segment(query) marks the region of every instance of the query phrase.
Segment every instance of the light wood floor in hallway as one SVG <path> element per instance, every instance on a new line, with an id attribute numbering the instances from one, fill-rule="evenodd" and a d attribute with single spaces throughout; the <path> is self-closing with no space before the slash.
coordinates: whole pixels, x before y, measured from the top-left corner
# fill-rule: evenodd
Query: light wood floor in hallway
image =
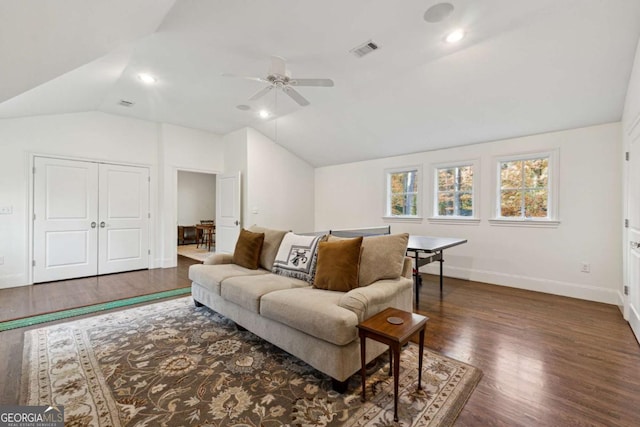
<path id="1" fill-rule="evenodd" d="M 421 291 L 419 312 L 428 316 L 426 346 L 454 358 L 483 369 L 484 376 L 457 420 L 457 426 L 558 426 L 581 425 L 612 426 L 640 426 L 640 347 L 617 307 L 609 305 L 473 282 L 447 279 L 441 296 L 434 276 L 424 276 L 425 283 Z M 197 261 L 179 256 L 179 267 L 171 269 L 142 271 L 17 288 L 0 290 L 0 320 L 36 314 L 188 286 L 187 267 Z M 18 402 L 24 328 L 0 333 L 0 404 L 14 404 Z"/>

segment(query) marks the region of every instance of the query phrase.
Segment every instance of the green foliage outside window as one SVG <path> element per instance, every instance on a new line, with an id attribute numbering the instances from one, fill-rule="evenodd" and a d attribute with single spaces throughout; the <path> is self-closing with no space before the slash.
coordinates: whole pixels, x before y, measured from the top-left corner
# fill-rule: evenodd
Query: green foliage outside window
<path id="1" fill-rule="evenodd" d="M 549 180 L 549 157 L 500 162 L 500 215 L 504 217 L 537 218 L 548 218 Z"/>
<path id="2" fill-rule="evenodd" d="M 437 170 L 437 179 L 438 183 L 437 192 L 437 202 L 438 216 L 473 216 L 473 166 L 468 166 L 444 168 Z"/>
<path id="3" fill-rule="evenodd" d="M 397 172 L 389 174 L 390 198 L 390 216 L 418 216 L 418 170 L 410 170 L 412 171 Z"/>

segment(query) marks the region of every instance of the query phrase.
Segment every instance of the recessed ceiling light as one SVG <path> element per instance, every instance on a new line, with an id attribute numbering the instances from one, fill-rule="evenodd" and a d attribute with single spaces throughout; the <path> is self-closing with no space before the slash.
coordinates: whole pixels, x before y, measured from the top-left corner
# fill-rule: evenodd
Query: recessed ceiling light
<path id="1" fill-rule="evenodd" d="M 424 15 L 424 19 L 428 22 L 432 23 L 436 23 L 441 21 L 448 17 L 454 9 L 453 5 L 449 3 L 440 3 L 431 7 L 426 11 Z"/>
<path id="2" fill-rule="evenodd" d="M 266 110 L 260 110 L 259 112 L 259 116 L 264 119 L 267 119 L 270 115 L 270 113 Z"/>
<path id="3" fill-rule="evenodd" d="M 143 83 L 148 84 L 152 84 L 156 82 L 157 80 L 155 77 L 147 73 L 140 73 L 139 72 L 138 77 Z"/>
<path id="4" fill-rule="evenodd" d="M 455 43 L 463 39 L 465 35 L 465 34 L 464 30 L 460 29 L 456 29 L 447 35 L 445 40 L 449 43 Z"/>

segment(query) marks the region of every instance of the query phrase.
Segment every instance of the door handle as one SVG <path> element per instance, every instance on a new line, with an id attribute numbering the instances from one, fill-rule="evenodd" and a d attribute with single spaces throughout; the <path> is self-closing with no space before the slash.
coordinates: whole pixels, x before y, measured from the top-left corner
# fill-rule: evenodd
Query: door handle
<path id="1" fill-rule="evenodd" d="M 237 226 L 239 225 L 239 221 L 237 219 L 235 222 L 236 227 Z"/>
<path id="2" fill-rule="evenodd" d="M 94 229 L 96 228 L 97 224 L 94 220 L 92 223 L 91 221 L 91 228 Z"/>
<path id="3" fill-rule="evenodd" d="M 630 244 L 631 248 L 634 249 L 639 249 L 640 247 L 640 242 L 635 241 L 631 241 Z"/>
<path id="4" fill-rule="evenodd" d="M 103 220 L 101 223 L 100 221 L 100 226 L 101 228 L 105 228 L 106 224 Z"/>

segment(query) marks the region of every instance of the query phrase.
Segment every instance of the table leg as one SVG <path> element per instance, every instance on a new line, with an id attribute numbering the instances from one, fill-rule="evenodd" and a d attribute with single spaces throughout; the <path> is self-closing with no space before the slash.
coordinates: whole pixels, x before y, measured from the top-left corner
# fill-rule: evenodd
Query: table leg
<path id="1" fill-rule="evenodd" d="M 423 361 L 424 345 L 424 341 L 426 325 L 422 328 L 419 333 L 419 362 L 418 385 L 418 390 L 422 390 L 421 381 L 422 371 Z"/>
<path id="2" fill-rule="evenodd" d="M 419 308 L 419 280 L 420 276 L 419 269 L 419 256 L 417 250 L 414 254 L 415 265 L 414 269 L 414 279 L 415 293 L 415 297 L 416 307 Z"/>
<path id="3" fill-rule="evenodd" d="M 393 351 L 391 346 L 389 346 L 389 371 L 388 375 L 391 376 L 393 375 Z"/>
<path id="4" fill-rule="evenodd" d="M 443 266 L 444 260 L 443 255 L 443 251 L 441 251 L 439 252 L 440 274 L 440 291 L 442 295 L 443 287 Z"/>
<path id="5" fill-rule="evenodd" d="M 360 330 L 359 336 L 360 340 L 361 360 L 361 370 L 362 392 L 362 402 L 366 401 L 366 340 L 365 336 L 364 331 Z"/>
<path id="6" fill-rule="evenodd" d="M 394 421 L 398 422 L 398 408 L 399 376 L 400 354 L 400 343 L 394 345 L 394 367 L 393 365 L 394 374 Z"/>

